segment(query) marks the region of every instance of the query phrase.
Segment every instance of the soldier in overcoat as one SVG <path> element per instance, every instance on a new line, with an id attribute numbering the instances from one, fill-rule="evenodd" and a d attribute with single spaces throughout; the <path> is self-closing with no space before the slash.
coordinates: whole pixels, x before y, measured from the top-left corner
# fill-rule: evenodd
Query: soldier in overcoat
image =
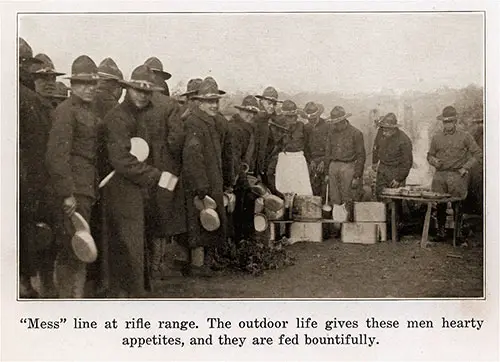
<path id="1" fill-rule="evenodd" d="M 219 100 L 225 92 L 219 89 L 215 80 L 208 76 L 202 82 L 197 93 L 194 98 L 199 100 L 199 106 L 188 117 L 184 122 L 186 135 L 183 153 L 183 167 L 184 183 L 188 216 L 188 227 L 189 247 L 194 248 L 201 247 L 205 248 L 205 256 L 208 256 L 210 250 L 223 244 L 226 240 L 226 218 L 223 200 L 223 191 L 232 191 L 234 180 L 233 164 L 230 134 L 227 125 L 227 120 L 218 112 L 219 106 Z M 216 210 L 220 219 L 220 227 L 214 231 L 208 231 L 203 228 L 200 222 L 200 212 L 195 206 L 194 201 L 195 195 L 202 200 L 209 195 L 217 204 Z M 211 274 L 206 260 L 202 266 L 191 263 L 191 272 L 208 275 Z"/>
<path id="2" fill-rule="evenodd" d="M 103 203 L 108 239 L 108 251 L 110 295 L 122 297 L 139 297 L 144 295 L 145 289 L 149 287 L 149 272 L 146 261 L 148 244 L 154 240 L 186 231 L 183 194 L 176 194 L 177 185 L 175 181 L 179 173 L 183 138 L 182 129 L 177 129 L 178 121 L 172 119 L 168 108 L 150 101 L 154 91 L 158 90 L 154 83 L 153 73 L 149 67 L 143 65 L 136 68 L 131 75 L 131 80 L 123 83 L 127 90 L 124 101 L 107 114 L 105 121 L 107 128 L 106 138 L 110 163 L 116 172 L 115 176 L 103 188 Z M 139 137 L 147 142 L 149 149 L 148 158 L 143 163 L 130 154 L 132 137 Z M 176 202 L 180 195 L 181 203 Z"/>
<path id="3" fill-rule="evenodd" d="M 35 92 L 33 75 L 30 71 L 33 64 L 42 64 L 41 60 L 34 58 L 30 45 L 23 39 L 19 37 L 19 181 L 20 201 L 19 214 L 19 229 L 20 233 L 19 248 L 20 289 L 18 294 L 22 298 L 33 298 L 38 296 L 29 279 L 37 273 L 34 261 L 34 250 L 37 245 L 31 242 L 35 240 L 37 222 L 45 216 L 43 212 L 46 201 L 46 188 L 48 181 L 48 175 L 44 163 L 47 140 L 51 125 L 50 108 L 44 106 L 42 99 Z M 49 229 L 49 235 L 53 232 Z"/>
<path id="4" fill-rule="evenodd" d="M 97 128 L 98 119 L 93 113 L 91 104 L 94 99 L 98 80 L 97 65 L 87 55 L 82 55 L 73 62 L 70 80 L 72 93 L 70 97 L 59 105 L 56 109 L 54 119 L 47 146 L 46 162 L 51 181 L 56 212 L 59 217 L 57 239 L 60 243 L 61 249 L 57 255 L 55 271 L 60 298 L 84 298 L 84 289 L 86 278 L 86 263 L 77 258 L 71 247 L 71 237 L 74 232 L 69 219 L 76 211 L 89 223 L 91 210 L 96 198 L 97 174 L 96 166 Z"/>

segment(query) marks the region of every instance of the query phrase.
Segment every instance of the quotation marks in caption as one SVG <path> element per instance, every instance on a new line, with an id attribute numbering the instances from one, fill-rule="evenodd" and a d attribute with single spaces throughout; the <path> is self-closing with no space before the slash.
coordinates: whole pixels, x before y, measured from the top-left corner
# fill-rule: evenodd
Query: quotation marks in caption
<path id="1" fill-rule="evenodd" d="M 109 331 L 118 331 L 121 345 L 130 348 L 140 348 L 154 346 L 170 346 L 174 347 L 195 346 L 232 346 L 241 348 L 248 345 L 255 346 L 289 346 L 304 345 L 309 346 L 326 345 L 333 346 L 370 347 L 379 345 L 384 330 L 393 330 L 398 329 L 415 330 L 440 328 L 442 330 L 471 330 L 480 331 L 484 324 L 484 320 L 474 318 L 464 319 L 451 319 L 443 316 L 438 320 L 381 320 L 372 316 L 362 320 L 344 320 L 336 317 L 321 321 L 308 317 L 297 317 L 291 320 L 276 320 L 266 317 L 251 319 L 227 320 L 217 317 L 210 317 L 201 323 L 202 329 L 194 320 L 159 320 L 151 321 L 142 317 L 119 320 L 115 318 L 102 321 L 88 320 L 78 317 L 71 318 L 69 324 L 64 316 L 53 321 L 35 317 L 23 317 L 19 322 L 29 330 L 57 330 L 67 328 L 78 330 L 92 330 L 101 329 Z"/>

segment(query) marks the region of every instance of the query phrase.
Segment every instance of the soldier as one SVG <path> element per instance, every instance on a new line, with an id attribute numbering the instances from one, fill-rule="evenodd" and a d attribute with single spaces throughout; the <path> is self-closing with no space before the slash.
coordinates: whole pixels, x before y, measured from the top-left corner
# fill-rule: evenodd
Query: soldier
<path id="1" fill-rule="evenodd" d="M 412 143 L 406 133 L 399 129 L 400 126 L 394 113 L 389 113 L 381 118 L 378 123 L 379 129 L 373 148 L 372 159 L 372 165 L 376 165 L 377 170 L 375 184 L 375 198 L 381 200 L 381 193 L 384 188 L 397 188 L 405 185 L 406 179 L 413 164 Z M 403 209 L 401 200 L 394 200 L 397 210 L 396 215 L 398 218 L 402 215 Z M 399 220 L 397 220 L 395 225 L 400 225 Z M 391 220 L 388 213 L 387 220 Z"/>
<path id="2" fill-rule="evenodd" d="M 186 92 L 180 95 L 180 97 L 185 97 L 185 102 L 182 106 L 180 110 L 181 117 L 180 115 L 181 120 L 185 120 L 193 109 L 198 107 L 198 100 L 194 99 L 193 97 L 197 92 L 202 81 L 203 80 L 200 78 L 189 79 L 187 86 Z"/>
<path id="3" fill-rule="evenodd" d="M 45 217 L 43 212 L 46 201 L 46 188 L 48 177 L 44 162 L 46 144 L 51 125 L 51 119 L 42 103 L 42 99 L 35 92 L 35 85 L 30 70 L 33 65 L 42 63 L 39 59 L 35 59 L 30 45 L 23 39 L 19 38 L 18 60 L 19 64 L 19 183 L 20 196 L 19 229 L 20 236 L 19 245 L 19 270 L 20 274 L 19 297 L 24 298 L 34 298 L 39 295 L 32 286 L 30 278 L 36 275 L 35 251 L 39 249 L 39 244 L 46 245 L 52 243 L 52 231 L 47 223 L 40 221 Z M 47 230 L 44 238 L 36 232 Z M 42 225 L 43 229 L 36 227 Z"/>
<path id="4" fill-rule="evenodd" d="M 427 155 L 427 159 L 430 164 L 436 168 L 432 183 L 432 190 L 441 193 L 448 193 L 455 197 L 462 198 L 466 198 L 469 180 L 469 172 L 476 162 L 482 163 L 482 152 L 478 145 L 470 134 L 457 128 L 457 113 L 455 108 L 447 105 L 437 119 L 442 121 L 443 125 L 442 131 L 438 131 L 432 138 L 430 148 Z M 446 236 L 445 228 L 446 216 L 446 204 L 439 203 L 437 207 L 438 239 L 444 239 Z"/>
<path id="5" fill-rule="evenodd" d="M 64 73 L 55 71 L 52 60 L 46 54 L 38 54 L 34 57 L 40 61 L 40 63 L 33 64 L 30 69 L 33 76 L 35 87 L 35 91 L 39 94 L 41 106 L 40 115 L 46 120 L 47 124 L 52 124 L 53 120 L 53 114 L 55 107 L 53 103 L 57 88 L 56 83 L 56 77 L 66 74 Z M 57 298 L 57 292 L 54 283 L 54 262 L 58 251 L 53 238 L 52 242 L 44 249 L 37 253 L 35 262 L 40 278 L 40 297 L 45 298 Z M 41 206 L 44 210 L 45 220 L 49 225 L 53 225 L 55 221 L 54 216 L 50 211 L 48 195 L 45 191 L 45 201 Z M 43 135 L 41 139 L 43 143 L 42 148 L 43 152 L 45 152 L 50 129 L 46 129 L 46 134 Z"/>
<path id="6" fill-rule="evenodd" d="M 163 70 L 163 64 L 157 57 L 151 57 L 146 60 L 144 64 L 150 67 L 153 71 L 155 75 L 155 84 L 164 89 L 160 92 L 166 96 L 170 96 L 168 85 L 166 81 L 170 79 L 172 75 L 169 73 Z"/>
<path id="7" fill-rule="evenodd" d="M 304 156 L 305 140 L 304 123 L 298 121 L 298 111 L 297 106 L 292 100 L 285 100 L 281 108 L 281 114 L 283 126 L 278 126 L 271 123 L 271 131 L 274 146 L 271 152 L 268 156 L 269 161 L 268 168 L 268 180 L 280 194 L 289 193 L 293 193 L 301 195 L 312 195 L 312 191 L 309 176 L 306 160 Z"/>
<path id="8" fill-rule="evenodd" d="M 96 64 L 85 54 L 75 59 L 72 65 L 72 74 L 69 78 L 71 85 L 71 96 L 57 107 L 47 147 L 46 164 L 51 178 L 53 190 L 53 197 L 59 219 L 58 224 L 59 230 L 57 238 L 61 248 L 57 256 L 55 269 L 60 298 L 83 298 L 86 278 L 86 264 L 77 258 L 72 249 L 71 240 L 74 230 L 68 218 L 77 211 L 86 221 L 90 221 L 91 209 L 96 197 L 96 187 L 97 177 L 95 165 L 96 157 L 97 118 L 92 111 L 91 105 L 95 97 L 98 78 Z"/>
<path id="9" fill-rule="evenodd" d="M 377 137 L 373 148 L 372 159 L 372 165 L 378 165 L 376 184 L 376 195 L 378 199 L 383 188 L 397 188 L 405 185 L 405 181 L 413 164 L 412 143 L 409 137 L 403 131 L 399 129 L 400 126 L 394 113 L 388 113 L 379 122 L 380 131 L 381 136 Z"/>
<path id="10" fill-rule="evenodd" d="M 236 199 L 236 203 L 235 210 L 233 214 L 234 222 L 234 232 L 236 241 L 248 238 L 253 234 L 253 215 L 254 203 L 256 196 L 250 192 L 247 176 L 247 172 L 253 172 L 250 167 L 253 163 L 255 147 L 254 122 L 254 118 L 259 111 L 257 99 L 254 96 L 250 95 L 244 98 L 241 105 L 235 105 L 239 112 L 234 114 L 229 123 L 229 128 L 233 146 L 233 155 L 235 175 L 237 175 L 237 180 L 234 188 Z"/>
<path id="11" fill-rule="evenodd" d="M 233 172 L 233 164 L 230 134 L 227 128 L 227 120 L 223 119 L 219 112 L 219 100 L 225 92 L 219 89 L 215 79 L 208 77 L 202 81 L 197 94 L 193 97 L 199 100 L 199 106 L 188 117 L 185 121 L 186 137 L 183 154 L 183 172 L 185 183 L 186 204 L 188 213 L 188 227 L 189 245 L 192 249 L 190 271 L 194 275 L 210 276 L 212 274 L 208 262 L 211 252 L 214 248 L 223 244 L 226 240 L 226 218 L 223 201 L 223 193 L 232 191 L 234 181 Z M 217 213 L 220 219 L 220 227 L 214 231 L 208 231 L 203 228 L 199 219 L 199 210 L 195 207 L 194 200 L 196 196 L 201 200 L 208 196 L 215 200 Z"/>
<path id="12" fill-rule="evenodd" d="M 94 106 L 95 112 L 98 118 L 103 119 L 109 111 L 117 105 L 122 95 L 123 90 L 120 81 L 123 80 L 123 74 L 115 62 L 112 58 L 106 58 L 98 65 L 98 74 L 100 78 L 98 84 L 97 92 Z"/>
<path id="13" fill-rule="evenodd" d="M 269 155 L 274 147 L 274 141 L 271 132 L 271 127 L 273 127 L 276 135 L 287 129 L 286 127 L 278 125 L 276 121 L 277 116 L 276 111 L 277 104 L 279 103 L 277 90 L 274 87 L 270 86 L 264 90 L 262 95 L 256 95 L 255 97 L 259 99 L 259 106 L 260 110 L 254 119 L 255 129 L 255 165 L 250 165 L 250 168 L 254 170 L 254 174 L 274 193 L 276 192 L 274 180 L 268 180 L 269 159 Z"/>
<path id="14" fill-rule="evenodd" d="M 332 109 L 328 122 L 331 122 L 331 127 L 328 133 L 328 138 L 326 150 L 326 165 L 328 165 L 330 196 L 332 203 L 338 205 L 345 204 L 348 212 L 348 220 L 353 220 L 353 204 L 359 196 L 359 191 L 362 187 L 362 179 L 366 155 L 364 145 L 363 134 L 356 128 L 351 125 L 347 119 L 351 114 L 346 112 L 342 106 L 337 106 Z"/>
<path id="15" fill-rule="evenodd" d="M 176 128 L 178 121 L 172 121 L 169 109 L 160 104 L 152 102 L 153 92 L 160 90 L 154 83 L 154 75 L 148 66 L 142 65 L 132 71 L 131 80 L 121 82 L 127 89 L 124 101 L 107 114 L 105 121 L 107 132 L 107 144 L 110 163 L 116 171 L 115 175 L 103 189 L 103 201 L 108 233 L 109 254 L 110 290 L 111 295 L 121 297 L 139 297 L 144 295 L 146 289 L 150 289 L 149 271 L 156 274 L 159 260 L 152 260 L 151 271 L 147 267 L 147 249 L 154 240 L 172 235 L 172 227 L 181 232 L 185 232 L 184 206 L 180 207 L 175 202 L 176 179 L 179 173 L 183 137 L 178 137 L 180 130 Z M 132 137 L 139 137 L 146 141 L 149 146 L 149 156 L 145 162 L 140 162 L 130 154 Z M 176 225 L 176 214 L 181 214 L 182 225 Z M 158 251 L 153 247 L 153 259 L 158 255 Z"/>
<path id="16" fill-rule="evenodd" d="M 325 178 L 326 180 L 327 170 L 325 164 L 325 156 L 328 131 L 329 127 L 324 118 L 320 117 L 324 110 L 324 108 L 321 104 L 317 104 L 313 102 L 308 102 L 301 113 L 303 118 L 304 118 L 308 121 L 304 128 L 305 136 L 305 156 L 308 162 L 312 188 L 314 196 L 321 196 L 324 198 L 326 187 Z"/>
<path id="17" fill-rule="evenodd" d="M 66 74 L 55 71 L 53 63 L 51 59 L 45 54 L 38 54 L 34 57 L 42 62 L 40 63 L 34 64 L 31 68 L 35 85 L 35 91 L 43 97 L 50 98 L 54 93 L 56 89 L 56 77 Z"/>

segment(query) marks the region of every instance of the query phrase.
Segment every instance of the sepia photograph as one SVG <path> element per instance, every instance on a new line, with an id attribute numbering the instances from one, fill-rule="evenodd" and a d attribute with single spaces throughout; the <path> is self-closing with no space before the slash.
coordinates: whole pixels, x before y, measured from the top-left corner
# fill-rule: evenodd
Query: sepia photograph
<path id="1" fill-rule="evenodd" d="M 484 11 L 379 12 L 260 12 L 180 13 L 17 13 L 17 76 L 17 256 L 17 300 L 208 299 L 324 299 L 485 299 L 485 216 L 490 200 L 485 193 L 485 139 L 486 20 Z"/>

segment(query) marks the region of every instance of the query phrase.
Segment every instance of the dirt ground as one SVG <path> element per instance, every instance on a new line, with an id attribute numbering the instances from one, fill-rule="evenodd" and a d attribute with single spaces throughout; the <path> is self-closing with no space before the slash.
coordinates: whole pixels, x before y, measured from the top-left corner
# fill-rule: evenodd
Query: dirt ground
<path id="1" fill-rule="evenodd" d="M 295 256 L 295 264 L 282 269 L 266 271 L 263 275 L 255 277 L 241 272 L 224 271 L 211 278 L 201 278 L 174 276 L 155 284 L 155 291 L 149 297 L 170 298 L 372 298 L 430 298 L 483 297 L 483 253 L 482 240 L 478 236 L 473 242 L 474 246 L 470 248 L 452 247 L 451 242 L 441 243 L 434 243 L 426 249 L 420 248 L 419 235 L 409 237 L 405 237 L 398 243 L 384 242 L 371 245 L 345 244 L 335 239 L 327 240 L 321 243 L 298 243 L 286 247 Z"/>

